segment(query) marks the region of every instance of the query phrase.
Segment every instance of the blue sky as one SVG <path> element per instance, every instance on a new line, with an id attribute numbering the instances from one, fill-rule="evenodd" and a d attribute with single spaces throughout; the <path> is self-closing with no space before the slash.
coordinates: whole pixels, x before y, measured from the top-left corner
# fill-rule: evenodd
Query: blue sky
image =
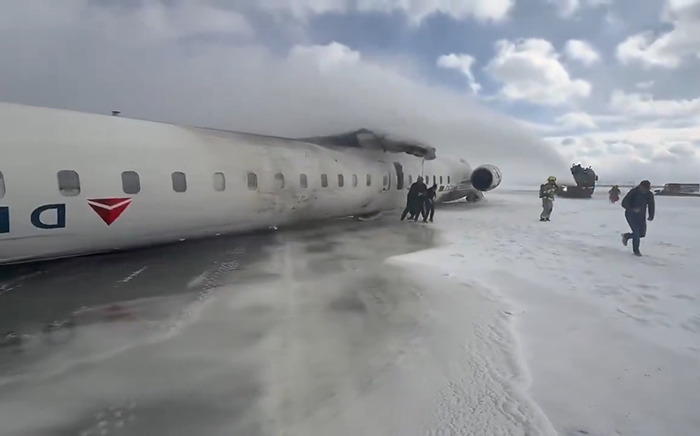
<path id="1" fill-rule="evenodd" d="M 307 134 L 366 125 L 418 136 L 433 143 L 442 152 L 500 161 L 519 153 L 521 159 L 544 160 L 550 167 L 579 160 L 608 174 L 631 179 L 655 177 L 661 182 L 673 177 L 700 178 L 700 0 L 306 0 L 102 0 L 25 0 L 8 4 L 0 20 L 0 53 L 3 63 L 0 79 L 0 100 L 102 112 L 118 106 L 126 115 L 279 134 Z"/>

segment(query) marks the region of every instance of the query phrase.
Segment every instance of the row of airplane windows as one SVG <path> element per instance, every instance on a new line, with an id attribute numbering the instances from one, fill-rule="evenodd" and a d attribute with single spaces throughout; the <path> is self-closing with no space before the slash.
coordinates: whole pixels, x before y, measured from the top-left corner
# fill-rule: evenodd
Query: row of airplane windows
<path id="1" fill-rule="evenodd" d="M 61 170 L 57 174 L 59 192 L 65 196 L 76 196 L 80 194 L 81 188 L 79 174 L 73 170 Z M 140 175 L 134 171 L 124 171 L 121 175 L 123 193 L 128 194 L 137 194 L 141 191 Z M 187 191 L 187 182 L 186 173 L 177 171 L 171 174 L 173 191 L 180 193 Z M 226 187 L 226 178 L 223 172 L 215 172 L 213 176 L 213 186 L 215 191 L 224 191 Z M 256 173 L 250 171 L 247 175 L 247 188 L 252 191 L 258 189 L 258 178 Z M 285 179 L 283 173 L 276 173 L 274 177 L 278 189 L 283 189 L 285 185 Z M 4 197 L 6 190 L 3 173 L 0 171 L 0 198 Z M 300 186 L 308 189 L 308 179 L 306 174 L 300 174 Z M 337 174 L 337 187 L 344 187 L 345 182 L 343 174 Z M 321 187 L 328 187 L 328 174 L 321 174 Z M 443 176 L 433 176 L 433 184 L 443 183 Z M 352 187 L 358 186 L 358 175 L 352 174 Z M 365 182 L 367 187 L 372 185 L 371 175 L 367 173 Z M 383 186 L 387 186 L 390 180 L 386 174 L 383 178 Z M 408 180 L 410 186 L 413 182 L 413 177 L 409 175 Z M 425 180 L 429 183 L 430 177 L 426 175 Z M 450 177 L 447 175 L 447 183 L 450 184 Z M 402 189 L 401 182 L 396 189 Z"/>

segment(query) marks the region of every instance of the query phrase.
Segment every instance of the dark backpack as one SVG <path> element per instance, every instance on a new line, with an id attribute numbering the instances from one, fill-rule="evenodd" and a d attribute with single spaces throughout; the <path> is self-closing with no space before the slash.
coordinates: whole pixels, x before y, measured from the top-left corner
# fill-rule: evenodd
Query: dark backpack
<path id="1" fill-rule="evenodd" d="M 546 185 L 547 184 L 542 184 L 540 185 L 539 194 L 539 198 L 543 198 Z"/>

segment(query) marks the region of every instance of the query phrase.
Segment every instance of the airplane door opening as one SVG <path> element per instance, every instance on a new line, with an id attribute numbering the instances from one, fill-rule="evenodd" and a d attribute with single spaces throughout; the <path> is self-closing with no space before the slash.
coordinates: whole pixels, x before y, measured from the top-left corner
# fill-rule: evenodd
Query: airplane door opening
<path id="1" fill-rule="evenodd" d="M 404 187 L 404 174 L 403 169 L 401 164 L 397 162 L 394 162 L 394 166 L 396 171 L 397 179 L 397 184 L 396 189 L 401 191 Z"/>

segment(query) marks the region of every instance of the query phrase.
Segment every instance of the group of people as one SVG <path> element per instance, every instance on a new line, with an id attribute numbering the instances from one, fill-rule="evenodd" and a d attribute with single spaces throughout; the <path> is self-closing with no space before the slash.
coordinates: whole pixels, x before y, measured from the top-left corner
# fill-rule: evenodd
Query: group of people
<path id="1" fill-rule="evenodd" d="M 407 204 L 401 216 L 401 222 L 405 219 L 407 215 L 409 220 L 413 219 L 414 222 L 418 220 L 419 216 L 423 216 L 423 222 L 427 223 L 428 221 L 433 222 L 434 210 L 434 201 L 436 196 L 437 184 L 428 188 L 424 182 L 422 176 L 418 176 L 417 181 L 410 186 L 407 196 Z"/>
<path id="2" fill-rule="evenodd" d="M 649 180 L 643 180 L 639 185 L 631 189 L 622 200 L 621 205 L 625 211 L 625 218 L 631 230 L 631 232 L 621 234 L 623 246 L 627 246 L 630 239 L 632 240 L 633 255 L 642 256 L 640 250 L 640 240 L 646 236 L 647 226 L 647 221 L 653 221 L 655 214 L 655 200 Z M 559 188 L 555 177 L 550 176 L 545 184 L 541 185 L 539 195 L 542 200 L 542 212 L 540 215 L 540 221 L 550 221 L 550 216 L 553 209 L 553 203 L 555 194 Z M 619 200 L 620 192 L 619 186 L 614 185 L 609 192 L 609 200 L 614 203 Z"/>

